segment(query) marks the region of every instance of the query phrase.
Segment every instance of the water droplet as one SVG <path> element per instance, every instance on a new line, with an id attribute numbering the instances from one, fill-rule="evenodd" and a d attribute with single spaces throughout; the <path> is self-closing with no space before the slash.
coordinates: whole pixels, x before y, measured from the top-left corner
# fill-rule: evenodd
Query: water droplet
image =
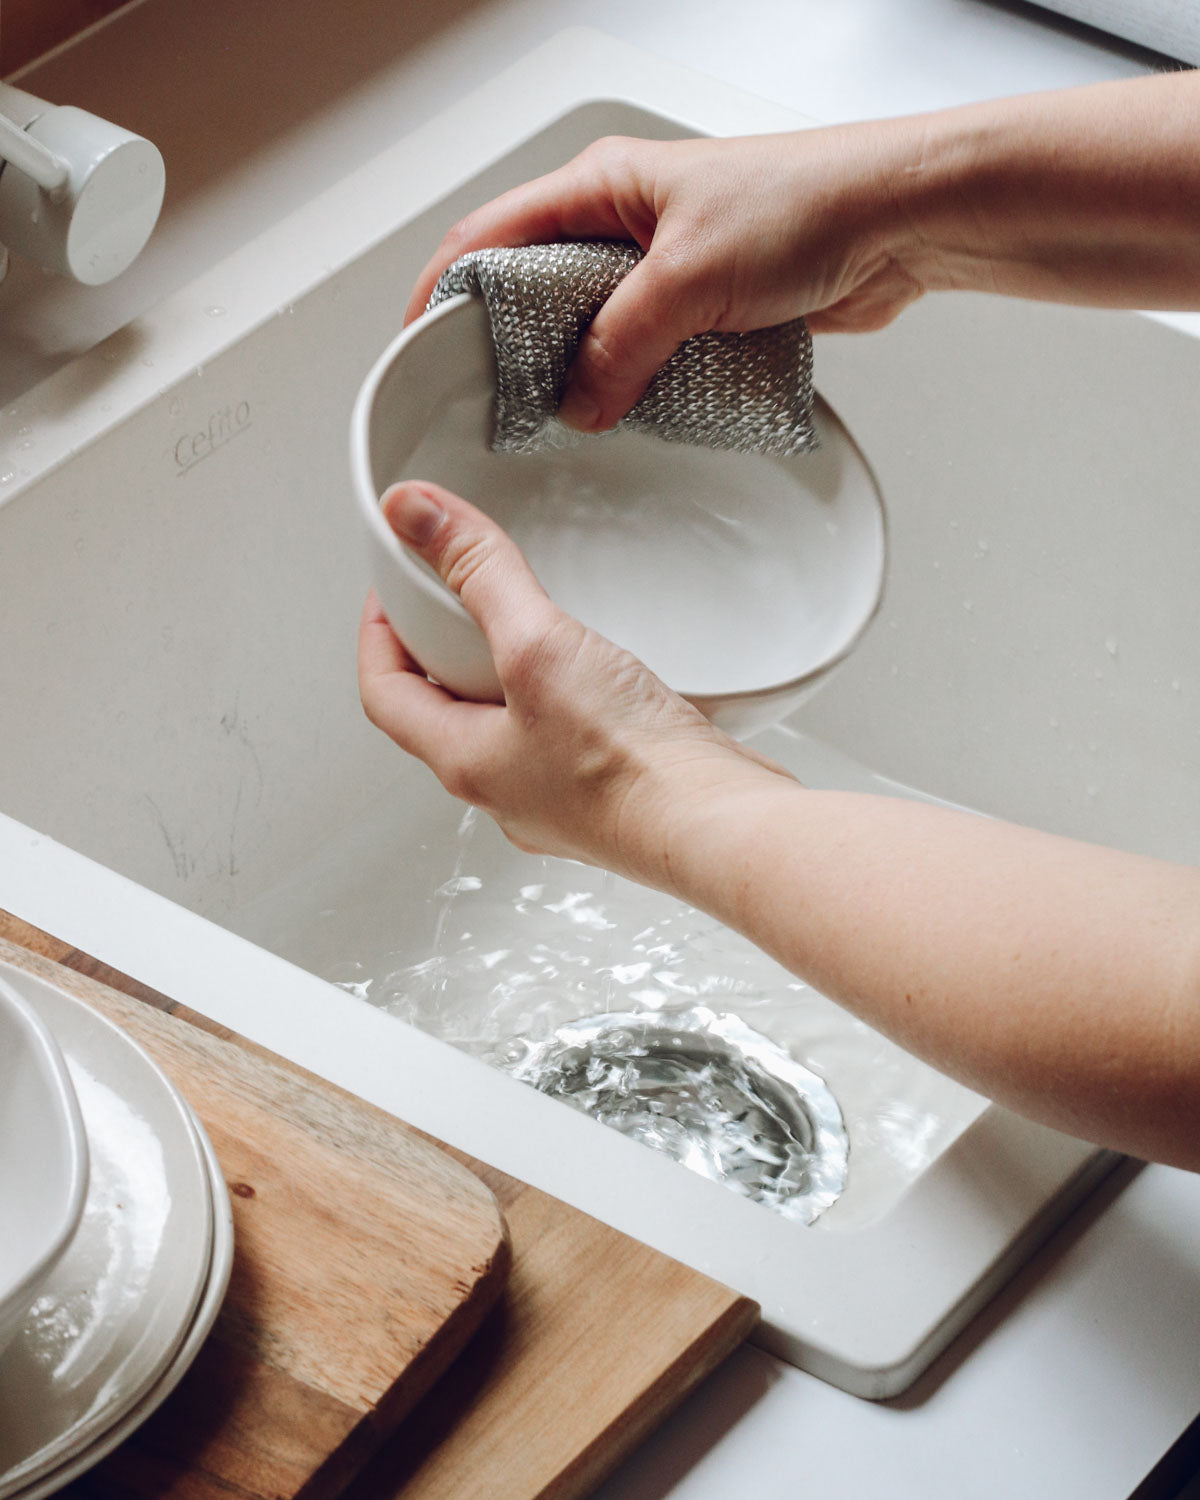
<path id="1" fill-rule="evenodd" d="M 969 613 L 973 611 L 974 605 L 972 599 L 967 598 L 962 601 L 962 606 L 963 610 Z"/>
<path id="2" fill-rule="evenodd" d="M 1172 680 L 1171 687 L 1173 691 L 1178 692 L 1181 690 L 1181 680 L 1177 678 Z"/>
<path id="3" fill-rule="evenodd" d="M 1110 657 L 1116 658 L 1118 654 L 1118 643 L 1115 637 L 1109 636 L 1105 642 L 1105 649 Z"/>
<path id="4" fill-rule="evenodd" d="M 224 316 L 228 310 L 223 306 L 214 304 L 205 308 L 205 314 L 211 318 L 218 318 Z"/>
<path id="5" fill-rule="evenodd" d="M 8 484 L 15 476 L 15 471 L 9 467 L 0 472 L 0 484 Z"/>
<path id="6" fill-rule="evenodd" d="M 985 538 L 979 538 L 977 542 L 977 550 L 980 555 L 986 555 L 990 550 L 990 542 Z"/>

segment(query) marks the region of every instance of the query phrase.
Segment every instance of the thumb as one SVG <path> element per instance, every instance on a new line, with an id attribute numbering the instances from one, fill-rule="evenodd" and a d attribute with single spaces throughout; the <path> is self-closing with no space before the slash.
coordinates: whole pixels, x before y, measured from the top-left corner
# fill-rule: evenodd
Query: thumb
<path id="1" fill-rule="evenodd" d="M 459 599 L 483 632 L 494 657 L 520 633 L 543 626 L 554 607 L 517 546 L 497 524 L 475 507 L 437 484 L 423 482 L 403 482 L 388 489 L 380 503 L 385 518 L 403 542 L 432 567 Z"/>
<path id="2" fill-rule="evenodd" d="M 652 251 L 623 278 L 598 312 L 581 341 L 567 380 L 558 416 L 568 425 L 582 431 L 600 431 L 613 427 L 632 409 L 654 376 L 684 340 L 708 326 L 697 302 L 667 258 Z"/>

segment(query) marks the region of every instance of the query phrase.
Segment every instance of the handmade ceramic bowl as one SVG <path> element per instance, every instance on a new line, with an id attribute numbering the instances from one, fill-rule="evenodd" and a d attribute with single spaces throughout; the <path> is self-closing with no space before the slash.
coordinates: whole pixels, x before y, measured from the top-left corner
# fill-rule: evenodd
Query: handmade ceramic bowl
<path id="1" fill-rule="evenodd" d="M 370 372 L 357 398 L 351 429 L 351 471 L 369 547 L 371 578 L 394 630 L 428 674 L 468 699 L 499 700 L 502 694 L 482 632 L 432 570 L 401 545 L 380 512 L 379 497 L 399 478 L 435 480 L 486 511 L 513 536 L 556 603 L 645 661 L 666 682 L 732 733 L 746 734 L 784 717 L 852 648 L 879 606 L 885 569 L 885 517 L 879 489 L 863 455 L 830 407 L 818 400 L 819 450 L 789 459 L 693 448 L 624 429 L 539 455 L 515 455 L 490 451 L 496 360 L 483 301 L 463 294 L 422 317 L 395 339 Z"/>
<path id="2" fill-rule="evenodd" d="M 83 1213 L 88 1179 L 87 1141 L 77 1099 L 58 1045 L 36 1012 L 11 986 L 0 979 L 0 1221 L 0 1353 L 12 1340 L 49 1274 L 70 1243 Z"/>

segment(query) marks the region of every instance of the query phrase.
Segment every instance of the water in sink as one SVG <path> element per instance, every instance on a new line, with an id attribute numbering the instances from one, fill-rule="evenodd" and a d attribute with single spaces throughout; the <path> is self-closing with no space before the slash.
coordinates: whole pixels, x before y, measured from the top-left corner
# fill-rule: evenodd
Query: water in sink
<path id="1" fill-rule="evenodd" d="M 699 911 L 600 869 L 515 850 L 486 815 L 462 806 L 436 788 L 426 796 L 419 841 L 412 843 L 412 786 L 391 786 L 281 884 L 234 914 L 230 923 L 240 933 L 327 978 L 370 1004 L 521 1076 L 529 1044 L 543 1042 L 565 1023 L 604 1013 L 652 1013 L 697 1007 L 736 1015 L 826 1082 L 842 1112 L 850 1145 L 845 1191 L 816 1221 L 829 1229 L 857 1229 L 885 1212 L 983 1109 L 987 1101 L 923 1064 L 774 962 L 744 938 Z M 780 736 L 771 753 L 795 756 L 798 741 Z"/>

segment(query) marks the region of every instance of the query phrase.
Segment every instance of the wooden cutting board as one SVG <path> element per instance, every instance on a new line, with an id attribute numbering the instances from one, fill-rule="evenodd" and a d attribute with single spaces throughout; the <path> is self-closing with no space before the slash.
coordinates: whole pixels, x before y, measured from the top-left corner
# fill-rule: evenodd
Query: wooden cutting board
<path id="1" fill-rule="evenodd" d="M 93 1004 L 132 1034 L 175 1080 L 207 1126 L 231 1189 L 236 1239 L 234 1272 L 225 1306 L 197 1364 L 156 1415 L 111 1457 L 64 1493 L 79 1496 L 195 1500 L 346 1495 L 362 1500 L 528 1500 L 587 1495 L 753 1327 L 759 1309 L 741 1296 L 521 1182 L 434 1144 L 408 1126 L 1 911 L 0 956 Z"/>
<path id="2" fill-rule="evenodd" d="M 237 1245 L 231 1282 L 217 1326 L 174 1398 L 79 1488 L 82 1494 L 164 1494 L 186 1476 L 188 1496 L 237 1494 L 335 1496 L 457 1355 L 501 1292 L 510 1261 L 506 1225 L 492 1194 L 473 1174 L 379 1110 L 97 982 L 3 943 L 0 957 L 72 994 L 113 1021 L 155 1059 L 192 1105 L 210 1135 L 231 1192 Z"/>

